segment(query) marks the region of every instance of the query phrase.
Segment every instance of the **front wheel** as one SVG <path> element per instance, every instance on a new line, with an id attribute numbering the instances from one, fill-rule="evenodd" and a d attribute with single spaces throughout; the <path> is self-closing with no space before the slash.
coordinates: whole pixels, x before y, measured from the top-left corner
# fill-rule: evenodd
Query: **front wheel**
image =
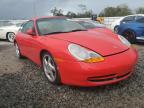
<path id="1" fill-rule="evenodd" d="M 9 32 L 9 34 L 8 32 L 6 36 L 8 41 L 10 42 L 14 42 L 15 37 L 15 33 L 11 32 Z"/>
<path id="2" fill-rule="evenodd" d="M 15 47 L 16 57 L 20 59 L 24 57 L 21 55 L 21 53 L 19 47 L 17 43 L 15 43 Z"/>
<path id="3" fill-rule="evenodd" d="M 129 30 L 128 30 L 124 32 L 123 35 L 129 42 L 133 44 L 136 43 L 136 36 L 134 32 Z"/>
<path id="4" fill-rule="evenodd" d="M 53 58 L 49 53 L 46 52 L 42 54 L 42 60 L 43 68 L 46 78 L 47 76 L 48 81 L 54 84 L 58 84 L 57 85 L 61 84 L 61 80 L 60 75 L 58 71 L 57 66 Z"/>
<path id="5" fill-rule="evenodd" d="M 115 26 L 114 29 L 114 33 L 118 33 L 118 26 Z"/>

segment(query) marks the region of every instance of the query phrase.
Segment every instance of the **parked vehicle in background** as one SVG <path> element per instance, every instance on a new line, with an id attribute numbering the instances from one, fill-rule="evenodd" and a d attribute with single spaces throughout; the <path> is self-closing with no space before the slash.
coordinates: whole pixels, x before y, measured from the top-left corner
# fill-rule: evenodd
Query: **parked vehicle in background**
<path id="1" fill-rule="evenodd" d="M 100 22 L 94 21 L 90 21 L 80 20 L 75 21 L 84 27 L 88 30 L 91 31 L 101 32 L 105 33 L 103 32 L 109 33 L 113 33 L 113 31 L 105 27 L 105 25 L 98 23 Z"/>
<path id="2" fill-rule="evenodd" d="M 122 17 L 111 24 L 111 29 L 114 30 L 115 33 L 117 33 L 118 28 L 121 22 L 122 23 L 126 23 L 132 21 L 134 21 L 144 16 L 144 14 L 136 14 L 134 15 L 130 15 L 123 17 Z"/>
<path id="3" fill-rule="evenodd" d="M 101 22 L 90 20 L 73 20 L 79 23 L 81 25 L 88 29 L 91 28 L 100 27 L 101 28 L 105 28 L 106 26 L 105 25 L 100 23 Z"/>
<path id="4" fill-rule="evenodd" d="M 56 84 L 61 84 L 61 83 L 70 85 L 83 86 L 97 86 L 110 84 L 118 82 L 127 78 L 132 75 L 134 67 L 137 62 L 137 52 L 125 38 L 119 35 L 115 34 L 111 35 L 105 32 L 91 32 L 79 24 L 73 21 L 71 21 L 64 17 L 45 17 L 43 18 L 36 18 L 25 23 L 20 30 L 16 36 L 14 43 L 15 43 L 16 52 L 16 56 L 19 58 L 25 56 L 43 68 L 45 74 L 49 82 Z"/>
<path id="5" fill-rule="evenodd" d="M 133 21 L 131 21 L 127 23 L 121 23 L 118 29 L 118 34 L 123 35 L 129 42 L 133 43 L 138 42 L 142 42 L 140 41 L 144 42 L 144 16 L 141 18 L 137 19 Z"/>
<path id="6" fill-rule="evenodd" d="M 13 42 L 15 37 L 15 35 L 18 31 L 22 23 L 14 23 L 8 22 L 6 23 L 5 21 L 5 24 L 0 26 L 0 39 L 6 39 L 10 42 Z"/>

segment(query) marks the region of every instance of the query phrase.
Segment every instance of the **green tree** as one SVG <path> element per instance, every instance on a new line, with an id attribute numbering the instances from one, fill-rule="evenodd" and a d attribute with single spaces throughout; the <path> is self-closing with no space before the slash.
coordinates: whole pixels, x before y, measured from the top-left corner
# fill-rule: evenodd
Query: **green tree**
<path id="1" fill-rule="evenodd" d="M 66 15 L 67 17 L 72 18 L 76 18 L 77 16 L 77 14 L 73 12 L 69 11 L 68 11 Z"/>
<path id="2" fill-rule="evenodd" d="M 144 14 L 144 7 L 139 7 L 141 8 L 136 9 L 136 13 L 139 14 Z"/>
<path id="3" fill-rule="evenodd" d="M 91 11 L 93 10 L 88 10 L 83 13 L 77 13 L 77 17 L 80 18 L 84 18 L 91 17 L 93 12 Z"/>
<path id="4" fill-rule="evenodd" d="M 81 4 L 79 4 L 78 7 L 80 8 L 81 12 L 77 13 L 77 16 L 75 17 L 82 18 L 80 17 L 86 18 L 87 17 L 91 17 L 93 12 L 91 11 L 93 10 L 88 10 L 86 6 L 87 5 Z"/>
<path id="5" fill-rule="evenodd" d="M 61 9 L 57 9 L 55 6 L 55 8 L 51 10 L 51 13 L 55 16 L 63 16 L 63 10 Z"/>
<path id="6" fill-rule="evenodd" d="M 101 12 L 100 12 L 99 16 L 104 17 L 110 17 L 119 16 L 123 16 L 132 14 L 132 12 L 127 5 L 123 4 L 121 5 L 116 6 L 118 7 L 107 7 Z"/>

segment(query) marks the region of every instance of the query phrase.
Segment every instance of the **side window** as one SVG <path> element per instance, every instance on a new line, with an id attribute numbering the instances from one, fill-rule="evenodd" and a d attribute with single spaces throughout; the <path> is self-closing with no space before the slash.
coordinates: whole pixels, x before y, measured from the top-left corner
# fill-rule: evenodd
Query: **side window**
<path id="1" fill-rule="evenodd" d="M 144 23 L 144 16 L 143 18 L 137 19 L 136 22 L 143 23 Z"/>
<path id="2" fill-rule="evenodd" d="M 122 21 L 122 22 L 126 22 L 135 20 L 135 16 L 127 16 L 129 17 L 125 17 Z"/>
<path id="3" fill-rule="evenodd" d="M 23 25 L 26 23 L 22 23 L 20 27 L 19 26 L 19 31 L 21 31 L 23 27 Z"/>
<path id="4" fill-rule="evenodd" d="M 144 16 L 136 16 L 136 20 L 143 18 L 144 18 Z"/>
<path id="5" fill-rule="evenodd" d="M 33 29 L 34 31 L 34 22 L 32 21 L 27 21 L 29 22 L 25 23 L 21 29 L 21 32 L 26 33 L 27 30 L 29 29 Z"/>

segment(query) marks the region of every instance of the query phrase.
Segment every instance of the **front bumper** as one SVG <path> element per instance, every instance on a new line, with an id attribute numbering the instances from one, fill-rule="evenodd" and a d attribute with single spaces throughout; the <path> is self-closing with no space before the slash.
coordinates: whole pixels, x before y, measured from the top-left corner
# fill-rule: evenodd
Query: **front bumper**
<path id="1" fill-rule="evenodd" d="M 83 86 L 96 86 L 105 85 L 118 82 L 127 78 L 132 74 L 137 61 L 138 56 L 137 55 L 137 51 L 132 48 L 130 48 L 130 49 L 122 53 L 106 57 L 105 56 L 105 61 L 96 63 L 90 63 L 78 62 L 62 61 L 58 62 L 58 69 L 59 69 L 62 81 L 62 83 L 70 85 Z"/>

